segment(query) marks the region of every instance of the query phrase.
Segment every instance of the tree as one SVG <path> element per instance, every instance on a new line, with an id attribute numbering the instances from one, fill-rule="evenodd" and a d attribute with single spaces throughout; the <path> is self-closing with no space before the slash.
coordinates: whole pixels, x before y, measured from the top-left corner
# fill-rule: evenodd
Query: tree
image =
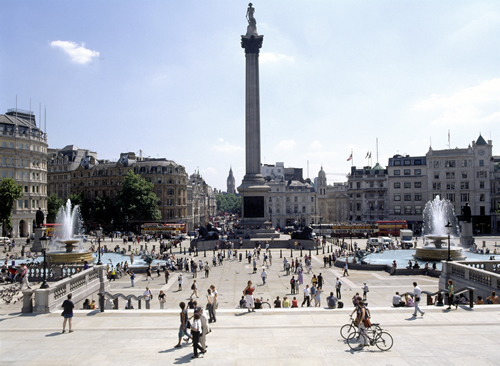
<path id="1" fill-rule="evenodd" d="M 77 205 L 79 206 L 81 215 L 84 222 L 90 221 L 91 217 L 91 211 L 92 203 L 86 198 L 85 197 L 83 190 L 82 192 L 72 194 L 69 198 L 73 207 Z"/>
<path id="2" fill-rule="evenodd" d="M 228 213 L 241 215 L 241 196 L 237 196 L 234 194 L 227 194 L 223 195 L 221 194 L 216 196 L 217 204 L 217 209 L 219 213 Z"/>
<path id="3" fill-rule="evenodd" d="M 129 170 L 123 182 L 120 190 L 117 196 L 117 202 L 124 216 L 128 216 L 129 219 L 141 222 L 148 221 L 161 221 L 161 213 L 158 207 L 158 198 L 154 192 L 154 184 L 146 181 L 139 174 L 135 174 L 132 170 Z"/>
<path id="4" fill-rule="evenodd" d="M 48 212 L 47 217 L 46 219 L 47 223 L 54 223 L 56 219 L 59 208 L 64 205 L 64 201 L 58 197 L 55 193 L 52 193 L 47 199 L 47 206 Z"/>
<path id="5" fill-rule="evenodd" d="M 15 203 L 23 194 L 23 189 L 21 185 L 17 184 L 13 178 L 3 178 L 0 183 L 0 221 L 2 222 L 4 231 L 8 232 L 12 230 L 12 223 L 11 218 Z"/>

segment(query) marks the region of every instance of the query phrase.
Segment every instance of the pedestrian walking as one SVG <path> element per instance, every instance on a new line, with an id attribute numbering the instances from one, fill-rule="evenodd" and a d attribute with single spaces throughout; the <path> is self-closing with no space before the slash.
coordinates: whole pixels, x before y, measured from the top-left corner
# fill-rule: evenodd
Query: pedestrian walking
<path id="1" fill-rule="evenodd" d="M 198 351 L 199 349 L 201 354 L 207 353 L 206 352 L 206 350 L 201 347 L 199 343 L 200 341 L 201 331 L 202 331 L 200 319 L 200 314 L 196 313 L 194 315 L 194 319 L 193 323 L 191 327 L 192 334 L 193 348 L 194 355 L 190 358 L 198 358 Z"/>
<path id="2" fill-rule="evenodd" d="M 212 289 L 207 289 L 207 309 L 209 313 L 209 322 L 216 322 L 215 311 L 214 313 L 215 305 L 215 297 L 211 290 Z"/>
<path id="3" fill-rule="evenodd" d="M 341 297 L 341 288 L 342 284 L 338 276 L 337 278 L 335 287 L 336 289 L 336 296 L 340 301 Z"/>
<path id="4" fill-rule="evenodd" d="M 255 308 L 253 294 L 255 287 L 252 286 L 252 281 L 248 281 L 248 283 L 244 290 L 243 289 L 243 294 L 245 295 L 248 312 L 255 312 Z"/>
<path id="5" fill-rule="evenodd" d="M 194 294 L 197 298 L 199 297 L 197 293 L 197 287 L 196 280 L 194 280 L 192 286 L 191 285 L 191 290 L 193 291 L 190 297 L 193 297 Z"/>
<path id="6" fill-rule="evenodd" d="M 349 276 L 348 271 L 348 262 L 346 257 L 346 259 L 344 269 L 344 270 L 343 276 L 346 277 L 344 276 Z"/>
<path id="7" fill-rule="evenodd" d="M 185 341 L 187 342 L 193 337 L 189 333 L 187 329 L 188 329 L 188 315 L 186 307 L 186 305 L 184 302 L 180 302 L 179 307 L 181 308 L 180 319 L 180 325 L 178 335 L 178 344 L 173 347 L 177 348 L 181 348 L 182 347 L 181 342 L 183 338 L 183 336 L 186 336 Z"/>
<path id="8" fill-rule="evenodd" d="M 64 334 L 66 330 L 65 330 L 67 322 L 69 322 L 69 333 L 73 333 L 72 326 L 72 319 L 73 315 L 74 303 L 70 300 L 72 299 L 72 295 L 71 293 L 67 295 L 67 299 L 63 302 L 62 306 L 63 310 L 62 315 L 64 317 L 62 334 L 63 332 Z"/>
<path id="9" fill-rule="evenodd" d="M 310 292 L 309 285 L 306 285 L 306 286 L 303 291 L 304 298 L 302 303 L 301 306 L 302 308 L 306 302 L 308 308 L 310 305 Z"/>
<path id="10" fill-rule="evenodd" d="M 150 309 L 150 303 L 152 296 L 152 294 L 148 287 L 146 287 L 146 289 L 143 294 L 143 297 L 145 301 L 146 305 L 146 309 Z"/>
<path id="11" fill-rule="evenodd" d="M 130 273 L 131 287 L 135 287 L 135 274 L 132 270 Z"/>
<path id="12" fill-rule="evenodd" d="M 168 279 L 169 281 L 170 274 L 167 268 L 165 267 L 164 275 L 165 277 L 165 283 L 168 284 Z"/>
<path id="13" fill-rule="evenodd" d="M 29 289 L 31 289 L 30 282 L 29 284 L 28 277 L 28 269 L 25 263 L 22 265 L 21 276 L 21 285 L 20 289 L 22 290 L 24 284 Z"/>
<path id="14" fill-rule="evenodd" d="M 209 277 L 210 269 L 211 269 L 208 263 L 209 262 L 205 262 L 204 268 L 205 272 L 205 278 L 208 278 Z"/>
<path id="15" fill-rule="evenodd" d="M 414 289 L 415 303 L 415 309 L 413 314 L 413 318 L 417 316 L 417 311 L 421 313 L 421 317 L 422 316 L 426 313 L 419 308 L 419 304 L 421 299 L 421 289 L 418 287 L 417 282 L 413 282 Z"/>
<path id="16" fill-rule="evenodd" d="M 450 310 L 453 303 L 454 289 L 453 282 L 450 278 L 448 281 L 448 293 L 447 291 L 448 299 L 448 308 L 446 309 Z"/>
<path id="17" fill-rule="evenodd" d="M 178 278 L 178 291 L 182 291 L 183 278 L 182 273 L 179 273 Z"/>
<path id="18" fill-rule="evenodd" d="M 263 285 L 267 284 L 266 283 L 267 273 L 265 270 L 264 268 L 261 274 L 262 279 L 263 281 Z"/>
<path id="19" fill-rule="evenodd" d="M 295 283 L 296 281 L 293 275 L 290 281 L 291 291 L 292 296 L 293 295 L 296 294 L 295 289 Z"/>
<path id="20" fill-rule="evenodd" d="M 162 291 L 164 290 L 160 290 L 160 292 L 158 296 L 158 298 L 160 305 L 160 309 L 164 309 L 164 306 L 166 302 L 166 294 Z"/>
<path id="21" fill-rule="evenodd" d="M 365 281 L 364 284 L 362 288 L 363 292 L 363 301 L 365 301 L 366 303 L 367 298 L 367 294 L 369 291 L 369 289 Z"/>

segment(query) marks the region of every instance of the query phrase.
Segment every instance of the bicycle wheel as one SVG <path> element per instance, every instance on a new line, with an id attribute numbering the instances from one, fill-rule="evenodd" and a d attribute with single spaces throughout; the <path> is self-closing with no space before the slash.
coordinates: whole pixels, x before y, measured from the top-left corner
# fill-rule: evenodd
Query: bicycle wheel
<path id="1" fill-rule="evenodd" d="M 355 327 L 351 324 L 347 324 L 343 326 L 342 326 L 340 330 L 340 332 L 341 336 L 345 339 L 347 339 L 350 334 L 355 331 L 357 331 Z"/>
<path id="2" fill-rule="evenodd" d="M 391 335 L 389 333 L 385 332 L 380 332 L 376 337 L 374 341 L 375 344 L 380 350 L 385 351 L 389 350 L 392 347 L 393 343 L 393 339 Z"/>
<path id="3" fill-rule="evenodd" d="M 358 351 L 362 349 L 364 347 L 360 344 L 359 340 L 358 333 L 356 330 L 348 335 L 346 342 L 349 346 L 351 350 Z"/>
<path id="4" fill-rule="evenodd" d="M 264 309 L 270 309 L 271 307 L 271 305 L 267 302 L 262 302 L 262 304 L 261 308 Z"/>

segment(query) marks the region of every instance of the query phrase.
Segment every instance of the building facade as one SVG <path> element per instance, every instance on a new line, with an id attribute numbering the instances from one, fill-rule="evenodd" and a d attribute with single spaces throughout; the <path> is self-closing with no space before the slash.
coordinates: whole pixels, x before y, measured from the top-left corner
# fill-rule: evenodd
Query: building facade
<path id="1" fill-rule="evenodd" d="M 317 213 L 318 217 L 314 222 L 327 224 L 345 222 L 349 221 L 349 197 L 347 190 L 348 185 L 346 182 L 340 183 L 334 183 L 328 186 L 325 172 L 321 166 L 321 169 L 316 180 L 317 204 Z"/>
<path id="2" fill-rule="evenodd" d="M 192 211 L 193 223 L 193 227 L 205 226 L 210 221 L 210 217 L 216 216 L 216 196 L 214 191 L 206 182 L 199 172 L 197 172 L 189 176 L 190 193 L 192 196 L 191 202 L 192 202 L 190 211 Z"/>
<path id="3" fill-rule="evenodd" d="M 492 192 L 491 181 L 495 179 L 490 175 L 494 170 L 494 161 L 492 157 L 492 140 L 486 141 L 480 135 L 477 141 L 473 141 L 467 148 L 460 148 L 440 150 L 433 150 L 431 147 L 426 155 L 427 161 L 427 183 L 428 191 L 427 200 L 431 200 L 438 195 L 442 198 L 446 199 L 453 203 L 456 215 L 461 215 L 463 208 L 467 202 L 471 208 L 473 229 L 477 233 L 492 233 L 492 201 L 491 196 Z"/>
<path id="4" fill-rule="evenodd" d="M 12 218 L 13 228 L 11 233 L 3 232 L 4 236 L 10 234 L 14 237 L 25 237 L 32 233 L 35 225 L 36 213 L 39 207 L 47 215 L 47 167 L 48 153 L 47 136 L 36 124 L 34 112 L 15 109 L 11 109 L 5 114 L 0 116 L 0 172 L 1 178 L 12 178 L 23 187 L 23 196 L 15 203 Z"/>
<path id="5" fill-rule="evenodd" d="M 414 230 L 417 234 L 422 231 L 423 225 L 423 210 L 427 201 L 427 189 L 428 191 L 426 156 L 411 157 L 411 156 L 394 155 L 389 161 L 388 168 L 388 195 L 389 219 L 400 220 L 406 220 L 410 229 Z"/>
<path id="6" fill-rule="evenodd" d="M 65 201 L 71 196 L 71 186 L 72 172 L 76 170 L 80 165 L 80 163 L 83 159 L 91 157 L 97 160 L 97 153 L 89 150 L 80 149 L 74 145 L 69 145 L 61 149 L 48 148 L 48 153 L 49 155 L 47 175 L 48 173 L 48 196 L 55 194 L 61 199 Z"/>

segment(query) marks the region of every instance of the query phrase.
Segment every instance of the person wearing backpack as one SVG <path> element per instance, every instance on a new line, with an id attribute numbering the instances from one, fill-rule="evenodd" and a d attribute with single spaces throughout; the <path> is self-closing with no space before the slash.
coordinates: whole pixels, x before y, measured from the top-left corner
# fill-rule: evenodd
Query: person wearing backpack
<path id="1" fill-rule="evenodd" d="M 342 284 L 339 278 L 340 277 L 337 277 L 336 286 L 335 284 L 336 292 L 336 296 L 340 301 L 341 297 L 341 288 Z"/>
<path id="2" fill-rule="evenodd" d="M 366 283 L 367 282 L 364 282 L 364 286 L 362 287 L 363 293 L 363 301 L 366 301 L 367 299 L 367 294 L 369 291 L 369 289 Z"/>
<path id="3" fill-rule="evenodd" d="M 291 293 L 292 295 L 296 294 L 295 287 L 295 283 L 296 281 L 293 275 L 290 281 L 291 289 Z"/>
<path id="4" fill-rule="evenodd" d="M 199 297 L 197 293 L 197 287 L 196 280 L 194 280 L 192 286 L 191 285 L 191 290 L 193 291 L 191 295 L 192 298 L 194 294 L 197 298 Z"/>

